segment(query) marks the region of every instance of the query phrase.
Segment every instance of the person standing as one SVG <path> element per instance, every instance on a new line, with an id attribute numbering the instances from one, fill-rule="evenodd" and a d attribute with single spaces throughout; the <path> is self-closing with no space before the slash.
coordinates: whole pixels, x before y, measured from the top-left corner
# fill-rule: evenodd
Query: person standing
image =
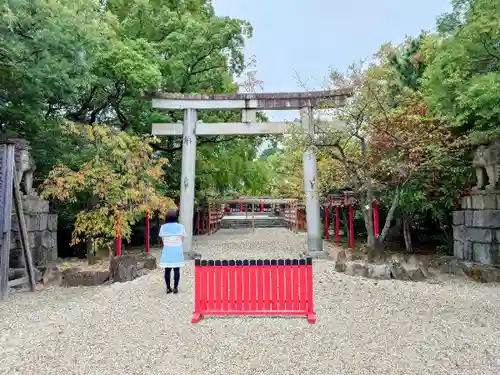
<path id="1" fill-rule="evenodd" d="M 165 269 L 164 274 L 167 294 L 172 292 L 177 295 L 180 278 L 180 268 L 184 266 L 183 243 L 186 234 L 184 226 L 178 222 L 179 214 L 179 210 L 175 211 L 168 211 L 165 220 L 165 224 L 162 225 L 159 232 L 159 237 L 161 237 L 163 246 L 160 261 L 160 267 Z M 174 283 L 174 289 L 171 288 L 171 275 L 173 269 Z"/>

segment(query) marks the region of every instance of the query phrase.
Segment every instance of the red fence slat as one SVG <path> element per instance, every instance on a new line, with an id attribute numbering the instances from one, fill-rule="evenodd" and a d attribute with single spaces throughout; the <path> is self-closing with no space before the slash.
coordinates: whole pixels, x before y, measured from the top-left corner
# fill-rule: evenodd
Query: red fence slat
<path id="1" fill-rule="evenodd" d="M 316 320 L 313 301 L 313 287 L 312 258 L 307 259 L 281 260 L 239 260 L 195 261 L 195 307 L 192 319 L 193 323 L 199 322 L 204 315 L 280 315 L 305 316 L 312 325 Z"/>

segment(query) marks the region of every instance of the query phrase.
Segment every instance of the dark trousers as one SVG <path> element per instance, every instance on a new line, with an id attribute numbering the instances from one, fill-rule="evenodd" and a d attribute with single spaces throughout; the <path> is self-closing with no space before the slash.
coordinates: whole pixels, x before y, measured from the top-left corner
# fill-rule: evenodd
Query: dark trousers
<path id="1" fill-rule="evenodd" d="M 174 288 L 178 288 L 179 283 L 180 279 L 180 268 L 178 267 L 174 268 L 165 268 L 165 273 L 164 278 L 165 276 L 165 281 L 167 289 L 170 289 L 171 283 L 170 285 L 171 277 L 171 272 L 173 269 L 174 273 Z"/>

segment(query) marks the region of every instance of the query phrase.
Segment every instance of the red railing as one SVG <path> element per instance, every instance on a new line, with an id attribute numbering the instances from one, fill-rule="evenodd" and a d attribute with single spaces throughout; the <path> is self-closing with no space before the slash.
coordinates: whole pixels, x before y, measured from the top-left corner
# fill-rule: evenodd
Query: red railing
<path id="1" fill-rule="evenodd" d="M 309 323 L 314 324 L 316 320 L 313 301 L 313 289 L 312 258 L 305 259 L 267 260 L 195 260 L 195 306 L 192 318 L 193 323 L 199 322 L 204 315 L 301 316 L 307 317 Z"/>

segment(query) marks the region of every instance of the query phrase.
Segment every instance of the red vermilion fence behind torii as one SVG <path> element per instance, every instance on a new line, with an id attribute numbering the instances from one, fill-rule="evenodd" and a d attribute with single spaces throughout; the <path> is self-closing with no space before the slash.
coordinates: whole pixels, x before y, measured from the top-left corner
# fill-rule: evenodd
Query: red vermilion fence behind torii
<path id="1" fill-rule="evenodd" d="M 313 324 L 316 320 L 313 299 L 313 289 L 312 258 L 305 259 L 255 260 L 195 260 L 195 293 L 194 310 L 191 322 L 196 323 L 200 321 L 204 315 L 303 316 L 307 317 L 309 323 Z"/>

